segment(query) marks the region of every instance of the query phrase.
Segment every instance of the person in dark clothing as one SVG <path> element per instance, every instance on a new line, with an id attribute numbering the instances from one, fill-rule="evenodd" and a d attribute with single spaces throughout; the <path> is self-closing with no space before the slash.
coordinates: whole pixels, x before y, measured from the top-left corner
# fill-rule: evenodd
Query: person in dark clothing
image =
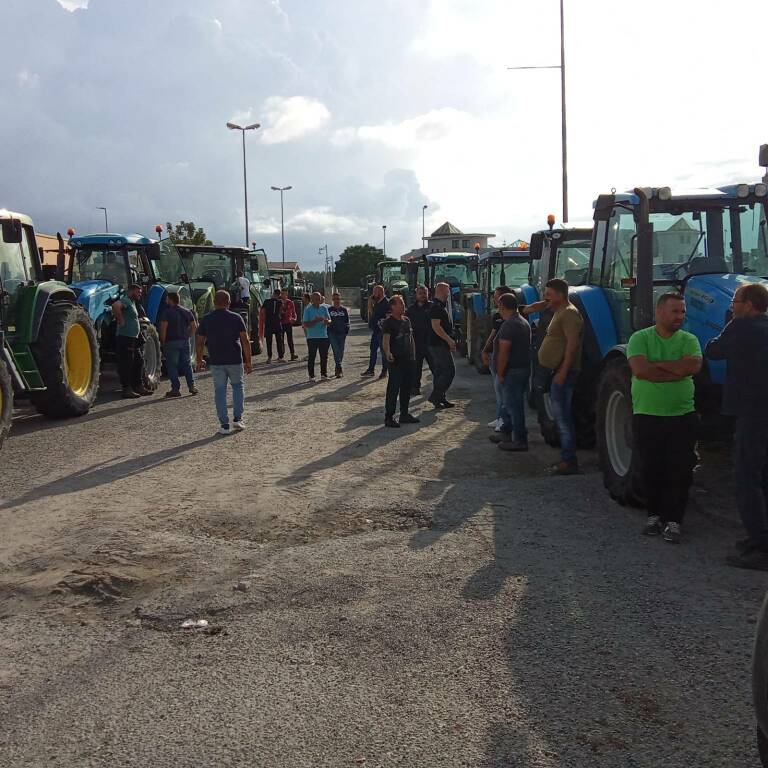
<path id="1" fill-rule="evenodd" d="M 139 310 L 142 287 L 136 284 L 128 285 L 126 294 L 114 301 L 111 306 L 112 312 L 117 322 L 116 342 L 117 366 L 122 388 L 122 397 L 128 399 L 152 394 L 153 390 L 145 385 L 146 379 L 142 346 Z"/>
<path id="2" fill-rule="evenodd" d="M 768 571 L 768 392 L 765 385 L 768 376 L 768 289 L 757 283 L 742 286 L 736 291 L 732 303 L 734 317 L 725 327 L 720 335 L 706 344 L 705 355 L 712 360 L 727 360 L 727 367 L 722 404 L 722 414 L 736 416 L 733 458 L 737 506 L 748 538 L 736 543 L 737 554 L 728 556 L 726 560 L 731 566 Z"/>
<path id="3" fill-rule="evenodd" d="M 418 285 L 415 292 L 415 303 L 407 309 L 406 315 L 411 322 L 415 346 L 414 380 L 411 391 L 411 395 L 417 395 L 421 393 L 421 381 L 424 362 L 426 362 L 432 372 L 432 368 L 429 356 L 429 341 L 431 330 L 430 314 L 432 307 L 432 303 L 429 299 L 428 289 L 422 285 Z"/>
<path id="4" fill-rule="evenodd" d="M 283 303 L 283 308 L 281 320 L 281 325 L 290 354 L 290 359 L 294 361 L 299 359 L 295 352 L 293 336 L 293 326 L 297 319 L 295 304 L 290 298 L 286 289 L 280 290 L 280 297 Z"/>
<path id="5" fill-rule="evenodd" d="M 331 324 L 327 327 L 330 346 L 333 353 L 335 365 L 335 374 L 336 378 L 343 378 L 343 372 L 342 365 L 346 339 L 350 329 L 350 323 L 349 314 L 347 308 L 342 306 L 340 294 L 332 293 L 332 304 L 329 308 L 329 313 L 331 320 Z"/>
<path id="6" fill-rule="evenodd" d="M 493 343 L 493 353 L 494 369 L 490 372 L 500 380 L 502 400 L 502 423 L 500 431 L 491 435 L 490 440 L 498 444 L 499 449 L 510 451 L 527 451 L 528 447 L 525 417 L 527 388 L 530 380 L 531 350 L 531 330 L 527 320 L 519 314 L 517 300 L 513 292 L 499 296 L 498 306 L 503 322 L 495 335 Z"/>
<path id="7" fill-rule="evenodd" d="M 450 295 L 450 286 L 442 281 L 435 286 L 435 294 L 433 304 L 429 314 L 431 326 L 429 340 L 429 355 L 431 359 L 433 376 L 433 391 L 428 400 L 439 410 L 455 407 L 447 399 L 447 392 L 455 375 L 455 366 L 452 354 L 456 349 L 456 343 L 453 337 L 454 329 L 452 319 L 448 310 L 448 302 Z"/>
<path id="8" fill-rule="evenodd" d="M 260 323 L 262 330 L 262 337 L 266 339 L 267 355 L 266 363 L 272 363 L 273 337 L 276 341 L 279 362 L 285 362 L 284 333 L 282 322 L 283 306 L 280 289 L 275 289 L 271 298 L 265 301 L 260 311 Z"/>
<path id="9" fill-rule="evenodd" d="M 197 326 L 196 318 L 191 311 L 179 305 L 180 299 L 178 292 L 168 291 L 166 298 L 167 307 L 161 315 L 158 329 L 171 387 L 165 396 L 169 398 L 181 397 L 179 375 L 184 375 L 190 395 L 196 395 L 198 391 L 195 386 L 195 381 L 191 363 L 190 348 L 190 339 L 194 336 Z"/>
<path id="10" fill-rule="evenodd" d="M 381 346 L 381 323 L 386 317 L 389 312 L 389 304 L 382 285 L 374 285 L 372 293 L 372 306 L 369 316 L 368 324 L 371 331 L 369 366 L 361 375 L 365 377 L 374 377 L 377 356 Z M 382 370 L 379 378 L 387 377 L 388 362 L 382 351 Z"/>
<path id="11" fill-rule="evenodd" d="M 493 305 L 498 309 L 492 316 L 492 325 L 491 330 L 481 352 L 481 360 L 491 371 L 496 402 L 496 418 L 487 424 L 497 432 L 501 431 L 503 420 L 503 404 L 502 381 L 494 374 L 495 366 L 492 356 L 495 349 L 494 341 L 504 321 L 501 314 L 498 310 L 499 300 L 502 295 L 512 293 L 512 289 L 504 285 L 496 288 L 492 295 Z"/>
<path id="12" fill-rule="evenodd" d="M 418 423 L 419 419 L 410 414 L 408 410 L 413 379 L 413 369 L 416 352 L 410 319 L 405 316 L 405 306 L 401 296 L 394 296 L 389 302 L 390 314 L 382 323 L 382 339 L 383 353 L 389 364 L 389 375 L 386 392 L 385 413 L 385 426 L 397 428 L 402 424 Z M 398 397 L 400 402 L 400 417 L 399 422 L 394 418 Z"/>

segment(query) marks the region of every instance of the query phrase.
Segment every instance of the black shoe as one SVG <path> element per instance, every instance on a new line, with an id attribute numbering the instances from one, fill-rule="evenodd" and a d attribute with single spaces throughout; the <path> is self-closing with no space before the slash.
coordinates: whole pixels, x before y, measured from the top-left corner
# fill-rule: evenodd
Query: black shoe
<path id="1" fill-rule="evenodd" d="M 386 418 L 385 421 L 385 427 L 394 428 L 398 428 L 401 426 L 400 425 L 397 420 L 396 420 L 392 417 L 390 418 Z"/>
<path id="2" fill-rule="evenodd" d="M 749 538 L 748 538 L 735 542 L 734 547 L 739 554 L 743 555 L 760 548 Z"/>
<path id="3" fill-rule="evenodd" d="M 443 408 L 454 408 L 455 404 L 450 402 L 446 400 L 441 400 L 441 404 Z"/>
<path id="4" fill-rule="evenodd" d="M 378 377 L 378 379 L 383 379 L 387 378 L 387 371 L 382 371 Z"/>
<path id="5" fill-rule="evenodd" d="M 152 395 L 154 394 L 154 390 L 147 387 L 142 386 L 142 387 L 136 389 L 135 391 L 141 396 L 147 396 Z"/>
<path id="6" fill-rule="evenodd" d="M 502 442 L 498 444 L 498 449 L 511 452 L 527 452 L 529 449 L 528 443 L 520 441 L 511 441 L 507 442 Z"/>
<path id="7" fill-rule="evenodd" d="M 376 374 L 373 370 L 366 370 L 360 375 L 363 377 L 372 377 Z"/>
<path id="8" fill-rule="evenodd" d="M 430 401 L 433 405 L 436 410 L 444 410 L 445 408 L 444 404 L 442 402 L 434 401 Z"/>
<path id="9" fill-rule="evenodd" d="M 130 388 L 126 388 L 122 390 L 122 395 L 121 395 L 123 399 L 135 399 L 140 398 L 140 394 L 136 392 Z"/>
<path id="10" fill-rule="evenodd" d="M 420 423 L 420 419 L 408 413 L 405 414 L 401 414 L 399 420 L 400 424 L 413 424 Z"/>
<path id="11" fill-rule="evenodd" d="M 189 394 L 192 395 L 197 395 L 199 392 L 197 388 L 195 387 L 193 387 L 189 389 Z"/>
<path id="12" fill-rule="evenodd" d="M 768 571 L 768 553 L 756 549 L 737 555 L 730 555 L 725 558 L 728 565 L 739 568 L 746 569 L 764 571 Z"/>
<path id="13" fill-rule="evenodd" d="M 656 536 L 661 534 L 664 530 L 665 526 L 661 519 L 658 515 L 649 515 L 642 531 L 643 535 L 650 536 Z"/>
<path id="14" fill-rule="evenodd" d="M 165 393 L 165 398 L 177 398 L 181 397 L 181 392 L 178 390 L 174 390 L 172 389 Z"/>
<path id="15" fill-rule="evenodd" d="M 512 434 L 508 432 L 495 432 L 488 436 L 488 438 L 491 442 L 499 444 L 506 443 L 511 443 L 512 439 Z"/>

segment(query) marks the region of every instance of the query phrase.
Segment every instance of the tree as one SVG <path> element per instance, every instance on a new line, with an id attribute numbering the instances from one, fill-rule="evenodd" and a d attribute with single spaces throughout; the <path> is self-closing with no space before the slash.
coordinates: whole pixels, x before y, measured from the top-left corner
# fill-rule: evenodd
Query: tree
<path id="1" fill-rule="evenodd" d="M 392 259 L 385 259 L 382 249 L 366 244 L 348 246 L 340 256 L 335 265 L 335 283 L 340 286 L 351 287 L 359 287 L 361 281 L 365 276 L 374 272 L 377 263 L 385 260 L 396 261 Z"/>
<path id="2" fill-rule="evenodd" d="M 316 290 L 321 290 L 324 282 L 324 271 L 314 271 L 302 270 L 302 277 L 305 282 L 314 284 Z"/>
<path id="3" fill-rule="evenodd" d="M 174 226 L 167 221 L 166 228 L 169 238 L 175 243 L 195 245 L 213 245 L 212 241 L 208 239 L 202 227 L 198 228 L 193 222 L 187 222 L 182 220 Z"/>

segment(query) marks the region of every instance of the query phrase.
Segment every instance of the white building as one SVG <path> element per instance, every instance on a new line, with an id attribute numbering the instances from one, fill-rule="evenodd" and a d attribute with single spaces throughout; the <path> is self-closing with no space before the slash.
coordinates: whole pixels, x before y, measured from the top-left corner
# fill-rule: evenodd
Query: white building
<path id="1" fill-rule="evenodd" d="M 490 233 L 464 233 L 448 221 L 427 237 L 424 247 L 413 250 L 402 256 L 401 260 L 406 261 L 412 257 L 429 253 L 452 252 L 463 252 L 474 253 L 477 244 L 482 252 L 487 249 L 489 238 L 493 238 L 497 235 Z"/>

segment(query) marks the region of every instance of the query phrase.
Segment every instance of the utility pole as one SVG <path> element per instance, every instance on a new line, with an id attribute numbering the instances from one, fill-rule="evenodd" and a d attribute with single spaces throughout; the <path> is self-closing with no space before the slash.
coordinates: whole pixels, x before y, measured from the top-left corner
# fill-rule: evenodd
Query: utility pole
<path id="1" fill-rule="evenodd" d="M 291 190 L 293 186 L 288 186 L 282 187 L 272 186 L 271 190 L 280 192 L 281 216 L 281 232 L 282 254 L 282 265 L 285 269 L 285 250 L 284 227 L 284 200 L 283 196 L 285 191 Z"/>
<path id="2" fill-rule="evenodd" d="M 105 222 L 105 233 L 109 233 L 108 219 L 107 208 L 103 206 L 97 206 L 96 209 L 101 210 L 104 212 Z"/>
<path id="3" fill-rule="evenodd" d="M 383 233 L 383 255 L 386 260 L 386 233 L 387 225 L 382 225 Z"/>
<path id="4" fill-rule="evenodd" d="M 566 77 L 564 31 L 564 0 L 560 0 L 560 64 L 544 66 L 526 66 L 508 67 L 507 70 L 526 70 L 559 69 L 561 76 L 561 144 L 562 166 L 562 220 L 565 224 L 569 219 L 568 209 L 568 186 L 567 163 L 567 124 L 566 101 Z"/>
<path id="5" fill-rule="evenodd" d="M 425 249 L 425 212 L 429 205 L 425 204 L 422 207 L 422 248 Z"/>
<path id="6" fill-rule="evenodd" d="M 240 130 L 242 134 L 243 169 L 244 191 L 245 221 L 245 247 L 248 248 L 249 240 L 248 205 L 247 188 L 246 150 L 245 139 L 245 131 L 260 129 L 260 124 L 256 123 L 243 127 L 233 123 L 229 122 L 225 125 L 231 130 Z"/>

